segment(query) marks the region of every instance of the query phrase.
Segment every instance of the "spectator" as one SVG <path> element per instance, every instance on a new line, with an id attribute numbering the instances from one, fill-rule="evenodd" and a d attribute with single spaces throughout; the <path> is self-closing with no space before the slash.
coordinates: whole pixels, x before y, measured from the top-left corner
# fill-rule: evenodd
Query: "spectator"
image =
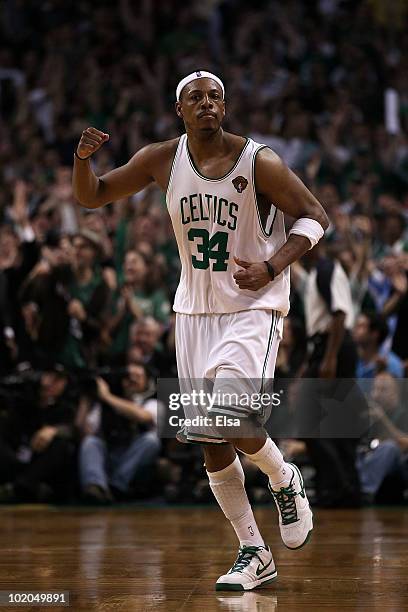
<path id="1" fill-rule="evenodd" d="M 366 313 L 362 313 L 358 317 L 353 330 L 353 337 L 357 347 L 358 357 L 356 372 L 357 379 L 373 379 L 379 371 L 385 370 L 397 378 L 402 378 L 404 374 L 404 370 L 403 363 L 396 354 L 391 351 L 387 351 L 384 344 L 389 332 L 387 324 L 381 316 Z M 364 391 L 369 391 L 370 385 L 364 387 Z"/>
<path id="2" fill-rule="evenodd" d="M 161 331 L 159 323 L 151 317 L 146 317 L 132 325 L 130 332 L 130 350 L 138 349 L 141 355 L 142 361 L 151 372 L 158 376 L 167 371 L 169 366 L 169 360 L 174 359 L 174 355 L 165 351 L 160 339 L 161 335 Z"/>
<path id="3" fill-rule="evenodd" d="M 374 254 L 378 259 L 388 255 L 398 255 L 408 251 L 408 244 L 405 231 L 406 227 L 406 224 L 404 216 L 401 212 L 389 211 L 388 213 L 380 216 L 379 221 L 379 233 L 377 243 L 375 246 Z"/>
<path id="4" fill-rule="evenodd" d="M 102 254 L 99 237 L 90 230 L 83 230 L 73 238 L 74 256 L 72 267 L 73 277 L 68 289 L 69 295 L 67 310 L 70 320 L 68 337 L 60 355 L 60 360 L 68 367 L 85 367 L 85 365 L 94 365 L 97 361 L 102 322 L 109 297 L 109 289 L 102 276 L 101 270 L 97 263 Z"/>
<path id="5" fill-rule="evenodd" d="M 108 320 L 108 327 L 111 335 L 114 339 L 109 351 L 113 357 L 119 355 L 124 356 L 128 348 L 129 342 L 129 333 L 132 322 L 137 321 L 143 317 L 149 316 L 161 323 L 165 323 L 169 317 L 170 305 L 165 294 L 159 287 L 150 292 L 146 290 L 148 268 L 145 259 L 142 254 L 134 250 L 129 250 L 125 256 L 123 271 L 123 281 L 113 299 L 113 314 Z"/>
<path id="6" fill-rule="evenodd" d="M 370 410 L 374 425 L 368 437 L 366 449 L 360 451 L 357 460 L 357 466 L 363 492 L 368 502 L 373 502 L 386 478 L 394 477 L 394 490 L 396 479 L 400 488 L 399 495 L 401 501 L 403 489 L 408 485 L 408 416 L 406 408 L 401 404 L 401 391 L 400 382 L 395 379 L 391 373 L 383 372 L 375 377 L 371 394 Z M 395 501 L 395 495 L 390 501 Z"/>
<path id="7" fill-rule="evenodd" d="M 0 270 L 0 376 L 10 370 L 17 357 L 17 345 L 15 339 L 15 332 L 13 326 L 13 320 L 8 297 L 8 286 L 6 277 L 3 271 Z"/>
<path id="8" fill-rule="evenodd" d="M 40 381 L 27 389 L 25 396 L 11 401 L 6 420 L 2 429 L 0 453 L 1 455 L 0 480 L 3 484 L 0 488 L 0 500 L 4 502 L 17 501 L 34 501 L 67 500 L 72 495 L 76 441 L 74 422 L 77 405 L 77 398 L 64 368 L 57 364 L 41 374 Z"/>
<path id="9" fill-rule="evenodd" d="M 405 341 L 407 330 L 408 318 L 408 260 L 406 255 L 390 258 L 385 269 L 390 277 L 391 285 L 389 296 L 383 307 L 383 314 L 389 317 L 390 320 L 394 319 L 394 331 L 392 345 L 392 350 L 405 362 L 408 358 L 408 349 Z"/>
<path id="10" fill-rule="evenodd" d="M 7 212 L 11 224 L 0 225 L 0 269 L 4 278 L 4 282 L 7 287 L 7 299 L 9 307 L 9 326 L 13 331 L 16 342 L 16 348 L 14 358 L 21 357 L 18 350 L 24 338 L 24 327 L 20 316 L 19 293 L 24 282 L 38 261 L 40 253 L 39 244 L 36 239 L 32 224 L 29 219 L 27 202 L 28 186 L 24 181 L 16 181 L 13 193 L 13 201 Z"/>
<path id="11" fill-rule="evenodd" d="M 128 373 L 122 380 L 122 392 L 117 395 L 112 393 L 108 384 L 101 378 L 97 379 L 97 397 L 101 404 L 101 421 L 99 431 L 87 434 L 86 415 L 82 418 L 82 429 L 85 434 L 81 442 L 79 461 L 82 493 L 89 502 L 104 503 L 117 499 L 123 499 L 129 496 L 131 485 L 139 486 L 149 484 L 149 478 L 160 449 L 160 442 L 156 432 L 157 416 L 157 400 L 153 399 L 154 387 L 150 384 L 144 366 L 132 365 L 128 369 Z"/>
<path id="12" fill-rule="evenodd" d="M 333 399 L 338 384 L 342 385 L 342 379 L 354 378 L 357 359 L 356 349 L 350 333 L 353 323 L 354 313 L 349 282 L 340 262 L 324 257 L 324 245 L 317 244 L 305 257 L 309 270 L 297 273 L 297 284 L 303 276 L 306 328 L 308 340 L 312 347 L 303 376 L 306 380 L 300 384 L 297 393 L 296 411 L 299 416 L 299 437 L 304 438 L 310 458 L 316 470 L 316 490 L 318 495 L 317 504 L 328 507 L 342 504 L 353 507 L 360 504 L 360 488 L 355 464 L 357 447 L 360 415 L 365 405 L 364 398 L 356 385 L 346 384 L 349 392 L 341 399 L 341 416 L 337 414 L 337 427 L 333 427 L 333 422 L 327 415 L 327 397 Z M 341 432 L 339 428 L 340 422 L 343 428 Z M 315 378 L 323 379 L 319 383 Z"/>
<path id="13" fill-rule="evenodd" d="M 20 358 L 39 366 L 49 359 L 57 360 L 67 340 L 69 329 L 69 316 L 67 308 L 69 300 L 69 286 L 72 279 L 72 270 L 69 262 L 71 253 L 71 243 L 64 247 L 64 241 L 52 237 L 41 247 L 41 259 L 24 280 L 19 294 L 22 315 L 24 323 L 23 331 L 20 335 Z"/>
<path id="14" fill-rule="evenodd" d="M 103 278 L 100 269 L 95 265 L 99 247 L 98 237 L 89 230 L 84 231 L 74 237 L 72 247 L 65 245 L 63 240 L 52 241 L 42 249 L 43 261 L 34 269 L 24 285 L 21 296 L 26 331 L 32 342 L 27 356 L 37 362 L 52 355 L 67 367 L 80 368 L 96 363 L 99 346 L 100 326 L 109 295 L 109 290 Z"/>
<path id="15" fill-rule="evenodd" d="M 280 379 L 283 378 L 294 378 L 298 376 L 304 363 L 306 356 L 306 340 L 305 331 L 301 321 L 293 317 L 289 316 L 284 319 L 283 336 L 280 343 L 276 366 L 276 370 L 275 377 Z"/>

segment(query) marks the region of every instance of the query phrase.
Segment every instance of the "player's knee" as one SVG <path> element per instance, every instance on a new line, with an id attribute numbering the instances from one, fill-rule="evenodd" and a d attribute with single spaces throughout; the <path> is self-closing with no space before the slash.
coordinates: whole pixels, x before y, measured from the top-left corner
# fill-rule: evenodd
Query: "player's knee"
<path id="1" fill-rule="evenodd" d="M 213 458 L 221 457 L 227 455 L 231 454 L 233 451 L 232 445 L 228 443 L 221 443 L 217 444 L 203 444 L 204 455 Z"/>
<path id="2" fill-rule="evenodd" d="M 217 414 L 214 418 L 213 422 L 218 436 L 235 445 L 235 441 L 244 438 L 257 438 L 261 436 L 264 429 L 261 423 L 256 418 L 252 418 L 252 416 L 235 414 L 236 415 L 226 416 L 222 414 Z"/>
<path id="3" fill-rule="evenodd" d="M 231 444 L 209 444 L 203 445 L 205 465 L 208 471 L 217 471 L 225 468 L 234 461 L 236 454 L 234 448 Z"/>

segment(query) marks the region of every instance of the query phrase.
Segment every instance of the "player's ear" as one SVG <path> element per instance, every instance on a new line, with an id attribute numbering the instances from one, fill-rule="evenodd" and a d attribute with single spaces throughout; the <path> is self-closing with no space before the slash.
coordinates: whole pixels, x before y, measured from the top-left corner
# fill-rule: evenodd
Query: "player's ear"
<path id="1" fill-rule="evenodd" d="M 181 103 L 177 101 L 175 104 L 175 106 L 176 114 L 181 118 L 183 118 L 181 107 Z"/>

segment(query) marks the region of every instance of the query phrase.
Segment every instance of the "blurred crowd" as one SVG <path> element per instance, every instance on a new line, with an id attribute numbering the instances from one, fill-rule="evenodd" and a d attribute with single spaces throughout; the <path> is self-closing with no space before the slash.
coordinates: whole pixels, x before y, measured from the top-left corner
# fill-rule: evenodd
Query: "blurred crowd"
<path id="1" fill-rule="evenodd" d="M 68 3 L 63 0 L 4 0 L 0 22 L 0 500 L 72 500 L 81 495 L 95 503 L 164 494 L 170 501 L 210 499 L 199 449 L 158 439 L 156 377 L 175 377 L 174 318 L 171 307 L 179 275 L 179 258 L 163 194 L 154 187 L 98 210 L 83 210 L 73 198 L 71 183 L 72 156 L 82 130 L 91 125 L 110 134 L 110 139 L 91 161 L 97 176 L 125 162 L 145 143 L 176 137 L 183 129 L 173 110 L 175 85 L 182 76 L 198 68 L 209 69 L 225 80 L 227 108 L 225 129 L 249 136 L 272 147 L 309 187 L 324 206 L 331 220 L 324 244 L 325 256 L 342 263 L 350 285 L 354 312 L 352 338 L 358 354 L 356 377 L 369 380 L 365 389 L 382 426 L 356 458 L 363 492 L 373 502 L 389 480 L 388 489 L 403 494 L 407 481 L 408 425 L 397 379 L 405 377 L 408 361 L 408 9 L 403 0 L 314 0 L 309 2 L 262 0 L 193 0 L 184 6 L 174 0 L 132 2 L 128 0 Z M 295 281 L 277 365 L 279 377 L 301 376 L 308 349 L 303 293 Z M 281 441 L 286 454 L 308 463 L 307 450 L 302 440 Z M 260 499 L 258 476 L 248 476 L 254 499 Z M 303 263 L 294 268 L 294 278 L 301 277 Z M 376 467 L 364 471 L 370 461 Z"/>

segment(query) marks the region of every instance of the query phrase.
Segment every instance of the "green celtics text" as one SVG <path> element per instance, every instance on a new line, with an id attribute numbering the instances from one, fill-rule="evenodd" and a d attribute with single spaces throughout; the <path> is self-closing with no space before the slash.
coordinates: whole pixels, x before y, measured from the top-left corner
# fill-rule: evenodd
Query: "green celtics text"
<path id="1" fill-rule="evenodd" d="M 209 194 L 196 193 L 181 198 L 180 203 L 182 223 L 183 225 L 200 221 L 211 220 L 222 227 L 226 227 L 231 230 L 235 230 L 237 225 L 237 218 L 236 214 L 238 210 L 238 206 L 235 202 L 231 202 L 224 198 Z"/>

